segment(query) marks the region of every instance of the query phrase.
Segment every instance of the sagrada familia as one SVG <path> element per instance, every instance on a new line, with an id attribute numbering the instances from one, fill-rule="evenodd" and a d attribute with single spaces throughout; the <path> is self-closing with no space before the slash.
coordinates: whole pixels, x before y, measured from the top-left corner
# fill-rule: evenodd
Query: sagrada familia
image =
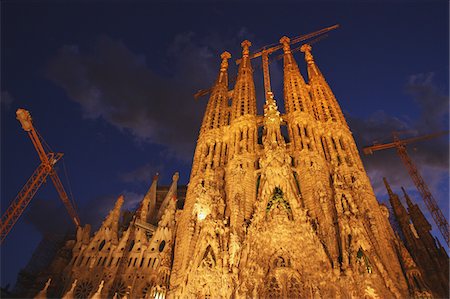
<path id="1" fill-rule="evenodd" d="M 200 130 L 187 191 L 177 186 L 178 174 L 174 174 L 171 186 L 164 191 L 164 195 L 157 201 L 157 176 L 136 211 L 126 219 L 122 216 L 121 207 L 126 198 L 121 196 L 98 230 L 92 234 L 89 225 L 79 228 L 74 239 L 65 242 L 46 269 L 28 281 L 19 277 L 23 297 L 54 298 L 325 298 L 448 298 L 449 263 L 446 251 L 431 234 L 431 226 L 418 207 L 405 193 L 407 208 L 385 180 L 393 213 L 377 201 L 350 130 L 337 100 L 313 58 L 310 45 L 304 44 L 301 48 L 307 64 L 307 81 L 302 75 L 291 51 L 289 38 L 283 37 L 280 41 L 284 54 L 284 99 L 285 113 L 281 114 L 271 90 L 266 90 L 263 116 L 257 114 L 256 95 L 248 40 L 242 42 L 242 55 L 234 88 L 230 89 L 228 82 L 228 51 L 222 54 L 219 74 L 212 90 Z M 176 201 L 184 200 L 183 209 Z"/>

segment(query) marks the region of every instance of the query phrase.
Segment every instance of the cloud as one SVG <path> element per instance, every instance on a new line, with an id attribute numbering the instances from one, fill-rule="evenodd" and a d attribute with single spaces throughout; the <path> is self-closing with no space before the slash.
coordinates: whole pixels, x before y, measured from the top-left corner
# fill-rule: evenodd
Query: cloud
<path id="1" fill-rule="evenodd" d="M 81 50 L 76 46 L 63 46 L 49 64 L 47 70 L 48 78 L 65 90 L 70 99 L 80 104 L 85 117 L 93 119 L 102 119 L 119 129 L 131 133 L 138 142 L 147 142 L 162 145 L 177 158 L 187 161 L 191 159 L 206 102 L 194 103 L 193 94 L 201 88 L 208 88 L 214 81 L 218 72 L 221 52 L 227 49 L 227 45 L 234 45 L 234 40 L 221 39 L 214 34 L 200 39 L 191 32 L 176 35 L 168 47 L 165 58 L 159 61 L 158 71 L 148 68 L 146 56 L 132 52 L 124 43 L 104 36 L 99 38 L 94 47 L 89 51 Z"/>
<path id="2" fill-rule="evenodd" d="M 153 163 L 148 163 L 131 171 L 119 174 L 119 178 L 124 182 L 129 183 L 151 183 L 154 176 L 158 173 L 164 173 L 164 164 L 160 163 L 156 165 Z"/>
<path id="3" fill-rule="evenodd" d="M 369 156 L 362 155 L 362 147 L 370 145 L 375 141 L 382 143 L 386 143 L 392 140 L 392 131 L 407 131 L 400 137 L 418 136 L 445 130 L 448 130 L 449 104 L 449 97 L 438 90 L 433 81 L 433 73 L 412 75 L 405 86 L 405 91 L 412 96 L 413 101 L 419 108 L 420 114 L 417 119 L 391 116 L 382 111 L 376 112 L 367 119 L 363 119 L 347 116 L 350 127 L 360 148 L 361 156 L 376 193 L 381 197 L 386 197 L 386 192 L 381 177 L 386 177 L 393 188 L 398 189 L 402 186 L 411 191 L 417 190 L 395 149 L 379 151 Z M 409 155 L 415 164 L 436 198 L 448 200 L 448 194 L 438 193 L 444 183 L 447 187 L 442 190 L 448 190 L 449 146 L 448 135 L 426 141 L 410 144 L 407 148 Z M 440 205 L 444 206 L 444 201 Z"/>
<path id="4" fill-rule="evenodd" d="M 6 108 L 7 109 L 9 109 L 14 101 L 14 99 L 11 94 L 7 91 L 1 91 L 0 100 L 0 104 Z"/>
<path id="5" fill-rule="evenodd" d="M 74 226 L 64 206 L 58 198 L 36 198 L 24 214 L 24 220 L 35 227 L 42 235 L 49 233 L 62 234 L 73 230 Z M 90 224 L 94 230 L 98 229 L 103 221 L 108 215 L 110 211 L 114 206 L 117 199 L 119 195 L 106 195 L 98 196 L 87 202 L 83 205 L 78 207 L 77 211 L 81 220 L 82 224 Z M 143 198 L 144 194 L 140 194 L 130 191 L 125 190 L 120 194 L 124 195 L 124 203 L 122 207 L 122 212 L 126 210 L 135 210 Z"/>

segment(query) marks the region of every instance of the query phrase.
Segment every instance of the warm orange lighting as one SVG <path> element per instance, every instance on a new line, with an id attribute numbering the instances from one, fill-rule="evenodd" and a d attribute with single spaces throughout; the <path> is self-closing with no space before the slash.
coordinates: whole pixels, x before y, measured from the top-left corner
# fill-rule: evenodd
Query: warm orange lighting
<path id="1" fill-rule="evenodd" d="M 197 216 L 198 220 L 202 221 L 203 220 L 205 219 L 207 215 L 205 211 L 200 211 Z"/>

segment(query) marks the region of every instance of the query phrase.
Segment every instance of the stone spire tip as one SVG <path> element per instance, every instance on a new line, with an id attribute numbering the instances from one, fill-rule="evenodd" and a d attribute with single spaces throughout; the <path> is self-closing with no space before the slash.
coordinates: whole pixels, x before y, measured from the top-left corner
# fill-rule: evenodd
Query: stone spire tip
<path id="1" fill-rule="evenodd" d="M 247 48 L 251 46 L 253 44 L 248 40 L 244 40 L 241 44 L 241 45 L 243 48 Z"/>
<path id="2" fill-rule="evenodd" d="M 278 41 L 282 44 L 289 44 L 290 42 L 290 38 L 286 36 L 284 36 Z"/>
<path id="3" fill-rule="evenodd" d="M 159 176 L 159 175 L 158 171 L 153 177 L 153 181 L 154 181 L 158 180 Z"/>
<path id="4" fill-rule="evenodd" d="M 179 177 L 179 173 L 177 172 L 175 172 L 173 176 L 173 181 L 176 181 L 174 182 L 178 181 Z"/>
<path id="5" fill-rule="evenodd" d="M 229 53 L 230 52 L 224 51 L 221 55 L 220 57 L 224 60 L 229 59 L 231 58 L 231 54 Z"/>
<path id="6" fill-rule="evenodd" d="M 393 192 L 388 182 L 387 181 L 386 177 L 383 177 L 383 181 L 389 195 L 391 196 L 393 193 Z"/>
<path id="7" fill-rule="evenodd" d="M 300 51 L 306 53 L 311 51 L 312 49 L 311 45 L 307 44 L 303 44 L 300 49 Z"/>

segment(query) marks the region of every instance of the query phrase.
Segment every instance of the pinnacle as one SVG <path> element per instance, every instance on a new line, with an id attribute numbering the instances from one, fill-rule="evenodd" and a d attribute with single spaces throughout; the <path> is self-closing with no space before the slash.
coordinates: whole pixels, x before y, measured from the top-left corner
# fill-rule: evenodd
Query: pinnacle
<path id="1" fill-rule="evenodd" d="M 173 176 L 173 181 L 176 182 L 178 181 L 179 177 L 179 173 L 177 172 L 175 172 Z"/>
<path id="2" fill-rule="evenodd" d="M 153 177 L 153 181 L 157 181 L 159 177 L 159 173 L 156 173 Z"/>
<path id="3" fill-rule="evenodd" d="M 390 196 L 393 195 L 393 192 L 388 182 L 387 183 L 387 179 L 384 177 L 383 176 L 383 181 L 387 190 L 387 191 Z"/>
<path id="4" fill-rule="evenodd" d="M 301 46 L 300 51 L 306 53 L 306 52 L 310 52 L 312 49 L 311 45 L 307 44 L 305 44 Z"/>
<path id="5" fill-rule="evenodd" d="M 283 36 L 280 40 L 279 39 L 280 43 L 284 45 L 285 44 L 289 44 L 290 42 L 290 38 L 286 37 L 288 36 Z"/>
<path id="6" fill-rule="evenodd" d="M 243 48 L 247 48 L 251 46 L 253 44 L 248 40 L 244 40 L 241 44 L 241 45 Z"/>
<path id="7" fill-rule="evenodd" d="M 231 58 L 231 54 L 229 52 L 225 51 L 221 54 L 220 58 L 221 57 L 224 61 L 225 59 L 229 59 Z"/>

